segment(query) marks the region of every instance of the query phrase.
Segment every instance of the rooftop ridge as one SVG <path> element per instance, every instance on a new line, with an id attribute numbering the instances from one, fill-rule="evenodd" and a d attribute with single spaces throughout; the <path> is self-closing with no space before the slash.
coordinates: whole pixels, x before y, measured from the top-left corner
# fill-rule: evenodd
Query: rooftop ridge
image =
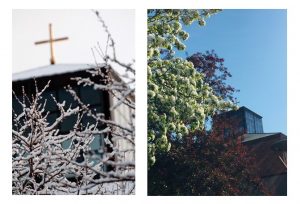
<path id="1" fill-rule="evenodd" d="M 52 75 L 69 73 L 86 70 L 94 67 L 96 65 L 92 64 L 77 64 L 73 63 L 75 64 L 60 64 L 48 65 L 34 68 L 15 73 L 12 74 L 12 81 L 19 81 L 26 80 L 32 78 L 38 78 L 48 76 L 52 76 Z M 105 64 L 100 64 L 100 66 L 105 66 Z"/>

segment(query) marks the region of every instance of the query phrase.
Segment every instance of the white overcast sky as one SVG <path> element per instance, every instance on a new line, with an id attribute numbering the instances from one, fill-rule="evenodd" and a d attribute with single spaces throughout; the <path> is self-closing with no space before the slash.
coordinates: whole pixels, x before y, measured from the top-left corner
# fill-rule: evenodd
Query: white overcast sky
<path id="1" fill-rule="evenodd" d="M 13 73 L 22 71 L 50 64 L 50 48 L 48 43 L 39 46 L 33 45 L 35 41 L 45 40 L 49 39 L 48 24 L 52 22 L 53 38 L 68 36 L 69 40 L 54 43 L 54 53 L 56 64 L 65 63 L 71 63 L 90 64 L 94 62 L 91 48 L 99 42 L 104 48 L 106 44 L 107 35 L 98 21 L 95 14 L 90 10 L 13 10 L 13 22 L 12 26 L 13 30 L 13 54 Z M 99 10 L 100 14 L 105 21 L 116 43 L 117 55 L 119 59 L 127 63 L 132 61 L 135 57 L 134 56 L 134 10 Z"/>

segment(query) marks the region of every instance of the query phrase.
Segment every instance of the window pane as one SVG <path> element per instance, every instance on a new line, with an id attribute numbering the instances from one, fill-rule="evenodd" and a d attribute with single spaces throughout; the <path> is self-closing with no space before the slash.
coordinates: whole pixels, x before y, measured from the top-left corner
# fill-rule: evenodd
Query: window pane
<path id="1" fill-rule="evenodd" d="M 101 135 L 96 135 L 93 141 L 92 141 L 90 145 L 92 151 L 93 150 L 99 150 L 97 151 L 101 152 L 103 148 L 103 142 L 104 144 L 103 140 L 103 136 Z"/>
<path id="2" fill-rule="evenodd" d="M 48 115 L 47 118 L 47 122 L 50 124 L 47 126 L 51 126 L 56 120 L 58 116 L 58 114 L 56 113 L 52 113 Z"/>
<path id="3" fill-rule="evenodd" d="M 12 102 L 13 102 L 12 107 L 15 113 L 15 114 L 20 115 L 18 114 L 22 113 L 22 107 L 20 103 L 19 103 L 15 97 L 13 97 Z"/>
<path id="4" fill-rule="evenodd" d="M 72 139 L 67 139 L 69 140 L 65 140 L 65 141 L 61 143 L 63 149 L 68 149 L 72 147 L 70 147 L 71 145 Z"/>
<path id="5" fill-rule="evenodd" d="M 85 115 L 82 117 L 82 123 L 83 127 L 87 127 L 88 123 L 89 125 L 96 124 L 96 120 L 90 116 L 86 115 L 88 114 L 83 114 Z"/>
<path id="6" fill-rule="evenodd" d="M 55 98 L 56 96 L 56 95 L 55 91 L 47 91 L 42 94 L 42 98 L 41 102 L 45 102 L 43 101 L 47 100 L 46 105 L 45 107 L 46 111 L 56 111 L 57 109 L 56 103 L 55 102 L 51 96 L 51 93 Z"/>
<path id="7" fill-rule="evenodd" d="M 82 119 L 82 123 L 83 127 L 86 127 L 89 123 L 89 125 L 96 124 L 96 120 L 92 117 L 87 115 L 88 114 L 84 114 L 83 118 Z M 94 114 L 97 113 L 102 113 L 103 111 L 102 112 L 102 107 L 98 106 L 94 106 L 90 108 L 92 109 L 90 110 L 92 110 Z M 98 127 L 102 125 L 104 124 L 99 124 L 98 122 Z"/>
<path id="8" fill-rule="evenodd" d="M 58 92 L 58 100 L 61 104 L 64 100 L 65 102 L 65 107 L 68 108 L 69 108 L 71 104 L 72 109 L 73 108 L 77 107 L 78 105 L 77 101 L 75 101 L 72 95 L 64 89 L 60 89 Z M 73 88 L 74 91 L 77 92 L 77 88 Z"/>
<path id="9" fill-rule="evenodd" d="M 61 125 L 61 131 L 64 132 L 69 132 L 73 127 L 77 120 L 77 116 L 75 115 L 71 115 L 73 116 L 70 116 L 64 119 L 64 120 Z"/>
<path id="10" fill-rule="evenodd" d="M 89 156 L 91 156 L 91 157 L 90 161 L 94 162 L 94 165 L 98 164 L 101 160 L 103 157 L 104 146 L 103 135 L 95 135 L 95 137 L 91 143 L 90 146 Z"/>
<path id="11" fill-rule="evenodd" d="M 103 95 L 102 91 L 98 91 L 94 90 L 91 86 L 86 86 L 84 87 L 80 87 L 80 96 L 83 103 L 93 105 L 98 104 L 102 104 L 103 102 Z"/>

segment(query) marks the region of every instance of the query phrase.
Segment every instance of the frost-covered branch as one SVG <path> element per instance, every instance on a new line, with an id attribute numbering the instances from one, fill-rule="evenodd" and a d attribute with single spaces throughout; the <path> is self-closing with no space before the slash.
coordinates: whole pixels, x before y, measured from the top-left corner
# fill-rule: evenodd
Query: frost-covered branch
<path id="1" fill-rule="evenodd" d="M 134 160 L 121 160 L 124 154 L 134 153 L 134 138 L 131 134 L 135 132 L 129 127 L 112 120 L 106 120 L 101 113 L 93 113 L 88 105 L 83 104 L 73 108 L 65 108 L 65 102 L 59 103 L 53 96 L 52 98 L 56 105 L 60 113 L 53 123 L 48 122 L 49 113 L 45 108 L 47 101 L 43 99 L 43 94 L 49 86 L 50 82 L 40 92 L 36 83 L 36 89 L 37 93 L 29 99 L 23 90 L 23 97 L 17 96 L 13 93 L 14 97 L 22 108 L 22 112 L 18 114 L 13 110 L 13 128 L 12 132 L 13 142 L 13 194 L 70 194 L 74 193 L 79 194 L 118 194 L 126 191 L 120 191 L 120 185 L 129 188 L 133 188 L 134 184 Z M 103 149 L 98 151 L 103 155 L 92 154 L 91 145 L 92 141 L 102 135 L 104 139 L 105 144 L 111 147 L 110 153 Z M 77 119 L 70 131 L 66 133 L 62 133 L 59 127 L 65 119 L 75 115 Z M 114 143 L 117 137 L 131 142 L 131 149 L 122 149 Z M 88 113 L 92 117 L 97 119 L 95 124 L 82 125 L 82 115 Z M 100 128 L 97 123 L 106 124 L 106 128 Z M 109 165 L 113 170 L 107 171 Z M 64 147 L 67 143 L 69 147 Z M 127 184 L 132 182 L 132 186 Z M 81 100 L 77 97 L 77 101 Z"/>
<path id="2" fill-rule="evenodd" d="M 134 172 L 135 166 L 134 162 L 135 146 L 135 95 L 135 72 L 134 63 L 123 63 L 118 60 L 116 52 L 115 43 L 111 34 L 107 26 L 98 11 L 94 11 L 97 17 L 108 37 L 106 42 L 105 49 L 102 49 L 99 42 L 96 47 L 92 49 L 95 60 L 95 66 L 91 69 L 87 70 L 91 77 L 75 77 L 74 80 L 76 80 L 78 85 L 87 86 L 91 87 L 95 90 L 100 91 L 104 91 L 109 93 L 110 106 L 110 117 L 96 113 L 89 108 L 88 109 L 88 104 L 84 104 L 72 89 L 68 89 L 74 98 L 87 112 L 97 123 L 104 124 L 111 129 L 110 138 L 106 140 L 107 143 L 111 142 L 110 146 L 111 150 L 111 154 L 114 159 L 103 161 L 104 164 L 114 167 L 114 175 L 123 176 L 127 179 L 126 174 L 131 174 L 133 180 L 129 180 L 123 184 L 123 193 L 129 192 L 134 194 Z M 99 58 L 104 62 L 104 65 L 97 62 Z M 112 68 L 117 64 L 118 70 Z"/>
<path id="3" fill-rule="evenodd" d="M 109 111 L 102 112 L 92 108 L 90 104 L 86 104 L 78 94 L 71 86 L 67 86 L 66 90 L 72 97 L 76 106 L 67 107 L 67 103 L 58 101 L 54 96 L 45 100 L 45 94 L 51 86 L 50 80 L 40 91 L 37 80 L 35 84 L 35 94 L 28 96 L 23 89 L 22 96 L 12 93 L 22 111 L 13 110 L 12 147 L 13 152 L 12 159 L 12 177 L 13 194 L 134 194 L 135 184 L 135 163 L 134 159 L 135 153 L 135 71 L 133 63 L 122 63 L 117 58 L 115 44 L 112 37 L 99 14 L 95 12 L 105 30 L 108 35 L 107 43 L 104 50 L 99 44 L 93 49 L 95 58 L 95 66 L 86 71 L 92 76 L 87 78 L 75 77 L 78 87 L 92 87 L 95 91 L 108 93 Z M 50 101 L 56 105 L 56 118 L 50 122 L 51 112 L 46 108 Z M 75 120 L 69 130 L 62 130 L 63 123 L 71 118 Z M 120 73 L 113 69 L 114 64 L 118 64 Z M 96 149 L 91 146 L 96 142 L 101 143 Z M 82 119 L 87 117 L 93 122 L 86 123 Z M 104 66 L 96 61 L 100 58 L 105 62 Z M 108 54 L 111 49 L 113 55 Z"/>

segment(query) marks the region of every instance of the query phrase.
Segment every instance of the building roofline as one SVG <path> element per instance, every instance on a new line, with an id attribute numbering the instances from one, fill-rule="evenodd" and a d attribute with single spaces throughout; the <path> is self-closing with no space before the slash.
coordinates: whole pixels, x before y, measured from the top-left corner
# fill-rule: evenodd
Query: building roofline
<path id="1" fill-rule="evenodd" d="M 60 64 L 48 65 L 35 68 L 27 70 L 12 74 L 12 82 L 20 82 L 32 79 L 34 78 L 37 79 L 45 77 L 51 77 L 51 76 L 67 74 L 72 73 L 81 72 L 96 68 L 96 67 L 100 68 L 104 68 L 108 66 L 107 65 L 103 63 L 101 64 L 96 64 L 98 65 L 90 64 Z M 112 77 L 118 81 L 124 81 L 121 76 L 114 68 L 110 67 L 109 67 L 111 72 L 110 72 Z M 135 94 L 131 94 L 128 96 L 131 100 L 135 101 Z"/>
<path id="2" fill-rule="evenodd" d="M 272 133 L 247 133 L 243 135 L 242 136 L 242 142 L 244 143 L 248 142 L 255 141 L 262 139 L 263 139 L 276 135 L 281 135 L 287 138 L 287 136 L 281 132 L 274 132 Z M 254 137 L 255 134 L 258 137 Z M 250 136 L 253 135 L 253 137 Z"/>
<path id="3" fill-rule="evenodd" d="M 244 106 L 240 106 L 238 110 L 231 110 L 224 112 L 222 112 L 216 115 L 221 116 L 225 114 L 229 114 L 235 112 L 241 111 L 244 110 L 248 111 L 252 113 L 260 118 L 264 118 L 262 116 L 256 113 L 248 108 Z"/>
<path id="4" fill-rule="evenodd" d="M 245 106 L 242 106 L 238 109 L 241 110 L 239 109 L 244 109 L 256 115 L 257 116 L 261 117 L 259 118 L 264 118 L 262 116 L 251 110 Z"/>
<path id="5" fill-rule="evenodd" d="M 256 134 L 281 134 L 285 136 L 286 136 L 284 133 L 280 132 L 266 132 L 268 133 L 265 132 L 263 133 L 246 133 L 247 135 Z"/>
<path id="6" fill-rule="evenodd" d="M 64 74 L 71 73 L 88 70 L 88 69 L 92 69 L 96 65 L 88 64 L 56 64 L 52 65 L 49 65 L 38 67 L 15 73 L 12 74 L 12 81 L 15 82 L 19 81 L 23 81 L 34 78 L 38 79 L 39 78 L 51 76 Z M 100 64 L 99 67 L 103 67 L 106 65 L 104 64 Z"/>

